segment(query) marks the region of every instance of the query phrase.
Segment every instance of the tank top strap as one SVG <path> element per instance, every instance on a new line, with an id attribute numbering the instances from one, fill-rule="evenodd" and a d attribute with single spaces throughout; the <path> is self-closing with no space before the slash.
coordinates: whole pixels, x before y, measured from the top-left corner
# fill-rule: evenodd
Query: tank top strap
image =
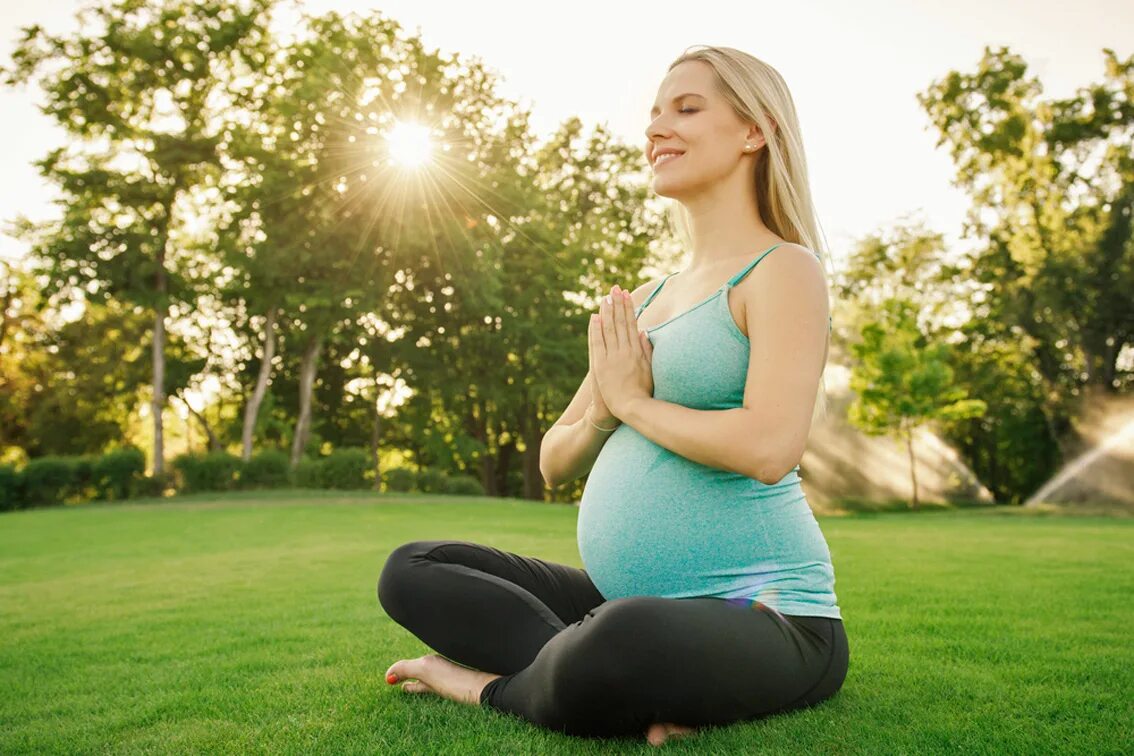
<path id="1" fill-rule="evenodd" d="M 771 247 L 750 263 L 742 270 L 731 278 L 728 282 L 728 286 L 732 287 L 736 285 L 769 253 L 786 242 L 781 242 Z"/>
<path id="2" fill-rule="evenodd" d="M 673 273 L 672 273 L 665 276 L 659 284 L 649 295 L 638 308 L 639 313 L 647 306 L 662 288 Z"/>

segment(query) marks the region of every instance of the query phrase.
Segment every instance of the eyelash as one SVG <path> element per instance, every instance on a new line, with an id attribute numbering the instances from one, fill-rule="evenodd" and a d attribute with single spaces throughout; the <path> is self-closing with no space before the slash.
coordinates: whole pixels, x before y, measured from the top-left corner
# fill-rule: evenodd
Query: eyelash
<path id="1" fill-rule="evenodd" d="M 697 110 L 695 109 L 688 108 L 684 108 L 680 110 L 679 109 L 679 113 L 688 113 L 697 112 Z"/>

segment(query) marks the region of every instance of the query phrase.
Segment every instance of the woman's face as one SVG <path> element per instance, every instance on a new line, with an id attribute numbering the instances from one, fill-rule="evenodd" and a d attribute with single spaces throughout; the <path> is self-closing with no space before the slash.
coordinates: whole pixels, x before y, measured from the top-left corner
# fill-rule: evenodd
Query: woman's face
<path id="1" fill-rule="evenodd" d="M 657 194 L 677 199 L 690 199 L 705 187 L 714 185 L 748 163 L 742 160 L 743 155 L 753 155 L 764 142 L 755 127 L 744 123 L 717 91 L 711 66 L 701 61 L 686 61 L 673 68 L 660 85 L 647 130 L 646 156 L 654 173 L 653 186 Z M 665 157 L 665 153 L 674 149 L 682 154 Z M 753 144 L 753 149 L 744 151 L 745 144 Z"/>

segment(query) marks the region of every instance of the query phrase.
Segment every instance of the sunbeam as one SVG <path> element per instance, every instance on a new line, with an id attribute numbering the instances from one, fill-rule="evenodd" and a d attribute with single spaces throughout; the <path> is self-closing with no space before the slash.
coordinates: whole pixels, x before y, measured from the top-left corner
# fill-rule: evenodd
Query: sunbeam
<path id="1" fill-rule="evenodd" d="M 394 163 L 408 169 L 412 169 L 422 166 L 431 158 L 432 146 L 428 129 L 418 124 L 407 122 L 397 122 L 391 129 L 386 139 L 390 157 Z"/>

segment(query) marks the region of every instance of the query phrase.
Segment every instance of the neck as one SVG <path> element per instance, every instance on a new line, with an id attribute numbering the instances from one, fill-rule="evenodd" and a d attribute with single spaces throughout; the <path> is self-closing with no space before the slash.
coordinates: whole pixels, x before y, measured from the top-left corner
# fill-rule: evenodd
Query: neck
<path id="1" fill-rule="evenodd" d="M 691 216 L 692 252 L 690 262 L 683 273 L 690 274 L 715 270 L 719 264 L 740 258 L 746 259 L 782 240 L 766 226 L 759 214 L 753 169 L 743 165 L 726 180 L 715 182 L 703 192 L 695 197 L 681 200 Z"/>

